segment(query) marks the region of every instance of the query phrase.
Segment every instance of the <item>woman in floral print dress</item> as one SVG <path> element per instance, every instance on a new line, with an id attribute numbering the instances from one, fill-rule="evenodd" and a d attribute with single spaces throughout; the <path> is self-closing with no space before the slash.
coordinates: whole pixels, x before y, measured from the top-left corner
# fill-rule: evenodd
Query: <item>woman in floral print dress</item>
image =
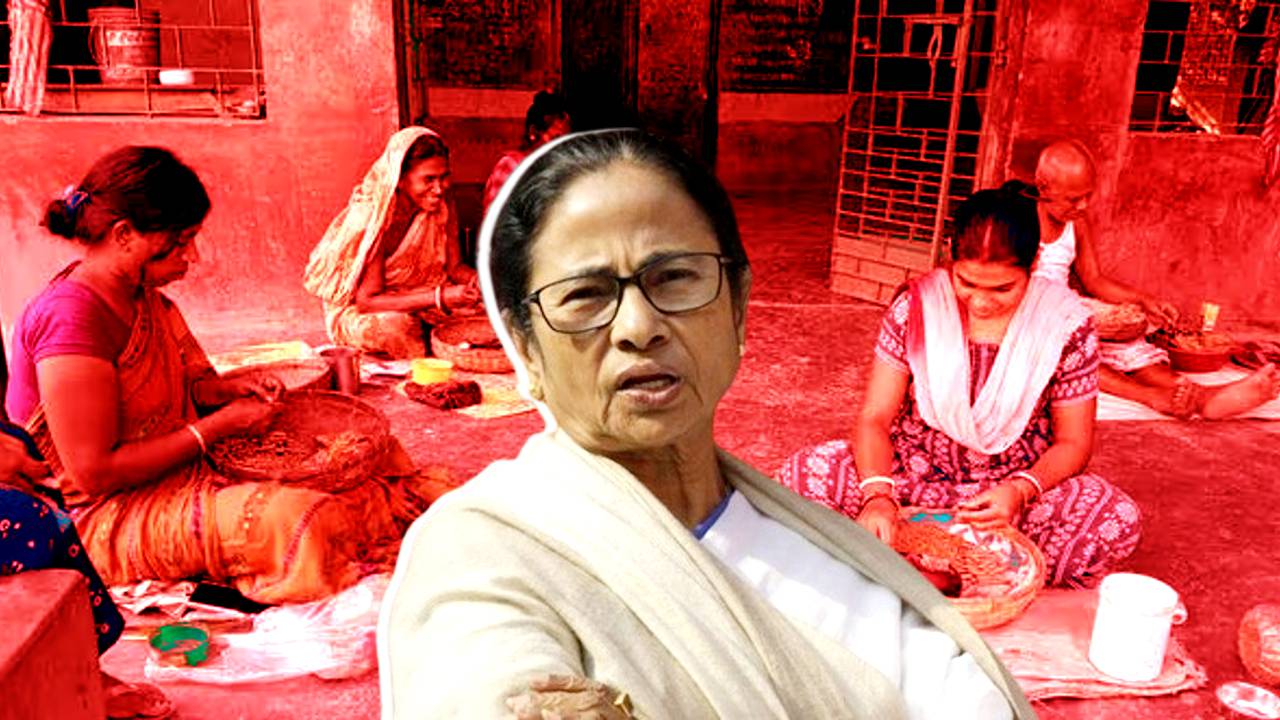
<path id="1" fill-rule="evenodd" d="M 892 303 L 881 324 L 866 397 L 853 442 L 837 439 L 797 453 L 782 468 L 779 481 L 797 492 L 845 514 L 891 544 L 899 505 L 956 509 L 957 519 L 981 526 L 1012 523 L 1041 547 L 1049 566 L 1049 585 L 1091 586 L 1133 552 L 1141 535 L 1138 505 L 1116 486 L 1085 470 L 1092 449 L 1099 362 L 1097 340 L 1088 311 L 1070 297 L 1029 276 L 1039 240 L 1035 203 L 1009 188 L 979 192 L 957 209 L 951 266 L 918 278 Z"/>

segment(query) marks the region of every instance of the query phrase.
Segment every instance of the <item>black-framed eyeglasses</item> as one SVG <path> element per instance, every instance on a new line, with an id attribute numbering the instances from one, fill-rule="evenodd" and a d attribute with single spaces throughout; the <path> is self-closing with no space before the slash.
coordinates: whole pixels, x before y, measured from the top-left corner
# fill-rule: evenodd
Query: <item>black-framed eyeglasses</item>
<path id="1" fill-rule="evenodd" d="M 707 306 L 718 298 L 723 284 L 723 267 L 735 265 L 734 261 L 718 253 L 684 253 L 662 257 L 650 263 L 631 276 L 622 277 L 601 273 L 570 277 L 546 285 L 524 298 L 523 303 L 537 305 L 548 326 L 555 331 L 568 334 L 588 332 L 610 325 L 616 317 L 626 285 L 635 283 L 650 306 L 665 314 L 690 312 Z"/>

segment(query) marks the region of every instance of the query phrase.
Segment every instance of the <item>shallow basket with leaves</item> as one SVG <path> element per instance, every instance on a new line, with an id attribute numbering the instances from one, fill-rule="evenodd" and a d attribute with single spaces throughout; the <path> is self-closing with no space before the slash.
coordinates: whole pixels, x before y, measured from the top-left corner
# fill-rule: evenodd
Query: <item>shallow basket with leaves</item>
<path id="1" fill-rule="evenodd" d="M 284 405 L 263 433 L 255 436 L 238 436 L 222 439 L 210 448 L 209 459 L 214 468 L 227 477 L 240 480 L 267 481 L 302 484 L 318 489 L 334 492 L 354 488 L 377 470 L 390 446 L 391 438 L 389 421 L 381 412 L 355 398 L 329 391 L 310 390 L 287 393 L 281 401 Z"/>
<path id="2" fill-rule="evenodd" d="M 1047 564 L 1041 551 L 1031 540 L 1013 527 L 1006 526 L 990 530 L 981 530 L 957 521 L 954 511 L 910 507 L 902 509 L 893 544 L 895 549 L 928 576 L 952 578 L 955 591 L 949 599 L 976 629 L 996 627 L 1017 618 L 1034 599 L 1044 585 L 1047 572 Z"/>

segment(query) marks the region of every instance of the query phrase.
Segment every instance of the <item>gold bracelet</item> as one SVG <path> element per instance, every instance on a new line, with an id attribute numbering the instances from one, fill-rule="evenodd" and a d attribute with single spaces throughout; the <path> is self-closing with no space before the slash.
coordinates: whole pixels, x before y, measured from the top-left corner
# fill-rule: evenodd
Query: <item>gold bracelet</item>
<path id="1" fill-rule="evenodd" d="M 186 428 L 196 440 L 199 446 L 202 455 L 207 455 L 208 451 L 207 445 L 205 439 L 199 429 L 193 424 L 188 424 Z"/>

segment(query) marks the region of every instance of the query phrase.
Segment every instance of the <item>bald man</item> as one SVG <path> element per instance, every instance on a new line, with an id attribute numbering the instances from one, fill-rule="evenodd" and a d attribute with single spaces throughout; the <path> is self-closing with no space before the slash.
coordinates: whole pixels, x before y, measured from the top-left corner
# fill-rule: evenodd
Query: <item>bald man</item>
<path id="1" fill-rule="evenodd" d="M 1089 150 L 1079 141 L 1067 140 L 1048 145 L 1039 156 L 1035 178 L 1041 227 L 1041 248 L 1033 274 L 1066 285 L 1073 269 L 1086 295 L 1114 304 L 1136 304 L 1143 309 L 1152 323 L 1167 327 L 1178 320 L 1175 306 L 1104 275 L 1099 267 L 1093 235 L 1086 213 L 1096 187 L 1096 168 Z M 1102 391 L 1145 404 L 1163 413 L 1183 418 L 1197 415 L 1209 419 L 1225 418 L 1245 412 L 1280 395 L 1280 371 L 1268 364 L 1243 380 L 1227 385 L 1209 387 L 1192 383 L 1171 370 L 1167 353 L 1142 339 L 1127 343 L 1100 342 L 1100 382 Z"/>

